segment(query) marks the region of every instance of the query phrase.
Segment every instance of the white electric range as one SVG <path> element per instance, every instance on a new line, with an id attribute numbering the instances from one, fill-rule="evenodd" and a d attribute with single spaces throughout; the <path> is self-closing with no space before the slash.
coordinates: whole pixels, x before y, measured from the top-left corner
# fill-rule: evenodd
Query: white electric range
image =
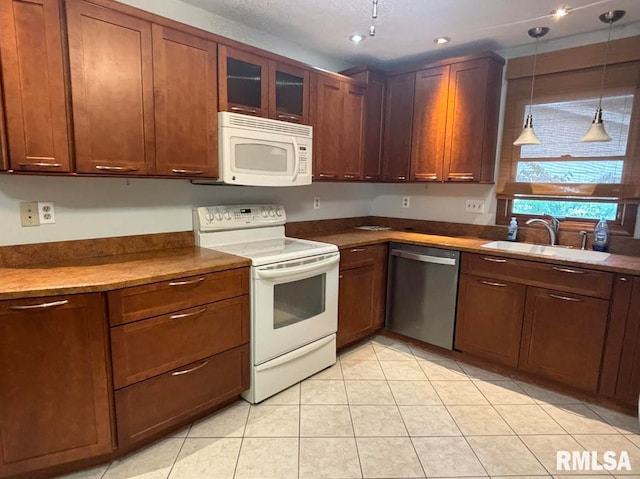
<path id="1" fill-rule="evenodd" d="M 257 403 L 335 363 L 336 359 L 336 346 L 339 254 L 337 246 L 313 241 L 285 237 L 286 212 L 280 205 L 231 205 L 194 208 L 194 226 L 196 245 L 248 258 L 252 261 L 250 286 L 251 314 L 251 386 L 243 395 L 249 402 Z"/>

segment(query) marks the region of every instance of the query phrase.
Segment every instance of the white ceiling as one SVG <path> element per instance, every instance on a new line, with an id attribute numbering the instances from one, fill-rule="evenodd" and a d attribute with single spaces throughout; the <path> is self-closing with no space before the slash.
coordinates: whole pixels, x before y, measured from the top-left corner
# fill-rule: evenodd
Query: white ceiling
<path id="1" fill-rule="evenodd" d="M 548 15 L 550 11 L 563 5 L 562 0 L 379 0 L 375 37 L 368 37 L 367 33 L 371 22 L 372 0 L 182 0 L 188 3 L 256 29 L 352 64 L 365 63 L 390 66 L 412 59 L 427 59 L 457 55 L 483 50 L 497 51 L 530 43 L 527 30 L 535 26 L 549 26 L 551 30 L 545 41 L 602 30 L 602 41 L 606 40 L 606 26 L 597 19 L 605 11 L 617 9 L 627 10 L 626 16 L 613 27 L 615 39 L 615 28 L 640 21 L 640 0 L 566 0 L 566 5 L 574 9 L 570 15 L 558 20 Z M 358 32 L 367 38 L 356 46 L 347 39 L 349 35 Z M 448 36 L 453 40 L 445 46 L 436 46 L 432 40 L 438 36 Z"/>

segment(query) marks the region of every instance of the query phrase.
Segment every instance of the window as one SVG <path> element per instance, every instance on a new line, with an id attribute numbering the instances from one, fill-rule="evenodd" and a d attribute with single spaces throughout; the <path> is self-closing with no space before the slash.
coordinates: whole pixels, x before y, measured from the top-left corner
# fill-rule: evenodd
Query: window
<path id="1" fill-rule="evenodd" d="M 497 224 L 508 224 L 510 217 L 519 215 L 524 219 L 546 215 L 564 218 L 563 227 L 571 230 L 572 224 L 581 230 L 603 217 L 612 223 L 614 231 L 634 233 L 636 207 L 638 188 L 629 188 L 640 183 L 640 62 L 615 63 L 608 66 L 602 103 L 604 124 L 613 141 L 602 143 L 583 143 L 579 140 L 587 132 L 598 104 L 602 65 L 591 65 L 587 69 L 580 57 L 589 48 L 600 48 L 597 45 L 547 54 L 539 58 L 541 74 L 537 74 L 532 112 L 536 134 L 541 141 L 541 145 L 512 146 L 513 142 L 520 132 L 528 110 L 531 77 L 524 74 L 532 58 L 514 59 L 509 62 L 507 74 L 508 85 L 499 180 L 497 189 L 499 202 Z M 624 40 L 634 42 L 634 48 L 640 48 L 640 37 Z M 572 69 L 572 64 L 577 63 L 581 68 Z M 589 58 L 599 58 L 593 52 Z"/>

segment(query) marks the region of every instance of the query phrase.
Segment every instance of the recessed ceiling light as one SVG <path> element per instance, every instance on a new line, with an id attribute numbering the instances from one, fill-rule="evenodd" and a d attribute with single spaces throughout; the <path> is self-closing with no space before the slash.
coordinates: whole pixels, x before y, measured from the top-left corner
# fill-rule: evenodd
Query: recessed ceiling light
<path id="1" fill-rule="evenodd" d="M 356 44 L 360 43 L 364 38 L 361 34 L 353 34 L 349 36 L 349 40 Z"/>
<path id="2" fill-rule="evenodd" d="M 557 18 L 561 18 L 567 16 L 571 11 L 570 7 L 565 6 L 563 6 L 559 8 L 551 11 L 550 14 L 551 15 Z"/>
<path id="3" fill-rule="evenodd" d="M 448 37 L 444 37 L 444 36 L 442 37 L 438 37 L 434 39 L 434 43 L 438 44 L 436 45 L 441 45 L 449 43 L 452 40 Z"/>

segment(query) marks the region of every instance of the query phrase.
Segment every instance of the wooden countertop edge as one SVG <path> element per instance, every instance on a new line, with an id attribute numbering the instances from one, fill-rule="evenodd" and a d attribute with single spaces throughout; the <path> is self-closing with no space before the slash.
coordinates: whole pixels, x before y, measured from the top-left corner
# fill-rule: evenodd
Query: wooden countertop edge
<path id="1" fill-rule="evenodd" d="M 67 264 L 51 264 L 38 267 L 32 265 L 24 267 L 0 267 L 0 300 L 112 291 L 112 290 L 170 280 L 182 277 L 194 276 L 250 266 L 250 259 L 196 247 L 134 254 L 114 255 L 104 258 L 90 258 Z"/>
<path id="2" fill-rule="evenodd" d="M 359 231 L 347 230 L 326 234 L 315 234 L 303 236 L 307 239 L 335 244 L 338 248 L 342 249 L 388 242 L 398 242 L 428 246 L 474 253 L 554 264 L 559 264 L 615 273 L 636 275 L 640 275 L 640 257 L 628 256 L 612 254 L 606 261 L 600 262 L 585 261 L 525 253 L 511 252 L 481 247 L 481 245 L 494 240 L 471 237 L 455 237 L 389 230 L 385 231 Z"/>

